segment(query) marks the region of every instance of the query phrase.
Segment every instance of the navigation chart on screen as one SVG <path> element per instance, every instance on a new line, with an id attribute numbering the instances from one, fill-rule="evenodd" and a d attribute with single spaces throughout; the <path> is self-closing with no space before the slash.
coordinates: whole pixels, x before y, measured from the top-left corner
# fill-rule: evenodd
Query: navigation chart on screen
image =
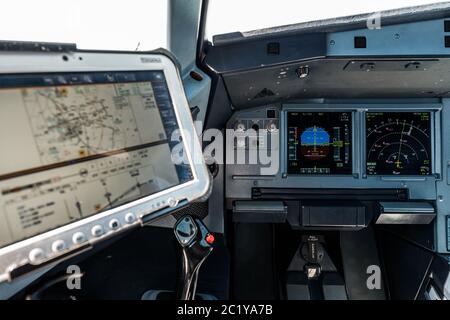
<path id="1" fill-rule="evenodd" d="M 68 75 L 34 77 L 30 86 L 0 88 L 0 135 L 9 139 L 0 139 L 0 150 L 10 150 L 0 158 L 0 246 L 37 234 L 150 195 L 192 179 L 189 165 L 176 166 L 171 158 L 172 143 L 171 134 L 179 127 L 164 78 L 161 72 L 153 72 L 145 74 L 133 73 Z M 45 85 L 47 77 L 52 85 Z M 69 83 L 73 77 L 78 83 Z M 130 81 L 118 81 L 127 77 Z"/>
<path id="2" fill-rule="evenodd" d="M 160 124 L 156 137 L 146 136 L 145 131 L 140 131 L 136 116 L 137 110 L 133 110 L 136 106 L 141 107 L 145 110 L 156 109 L 152 85 L 149 81 L 140 83 L 107 84 L 94 86 L 71 86 L 29 89 L 22 89 L 22 96 L 42 165 L 50 164 L 139 145 L 151 141 L 165 139 L 164 130 Z"/>

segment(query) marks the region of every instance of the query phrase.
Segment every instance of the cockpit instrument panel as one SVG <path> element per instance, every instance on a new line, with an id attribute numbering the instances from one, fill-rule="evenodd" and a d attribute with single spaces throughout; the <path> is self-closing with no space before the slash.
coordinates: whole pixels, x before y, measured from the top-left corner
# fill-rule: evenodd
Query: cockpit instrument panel
<path id="1" fill-rule="evenodd" d="M 287 142 L 288 174 L 333 174 L 337 175 L 346 174 L 352 174 L 352 112 L 297 112 L 289 111 L 287 114 Z"/>
<path id="2" fill-rule="evenodd" d="M 153 214 L 199 198 L 209 190 L 209 174 L 200 154 L 194 154 L 196 140 L 189 144 L 183 142 L 196 136 L 179 75 L 173 62 L 163 54 L 132 55 L 128 54 L 82 53 L 84 59 L 75 59 L 73 64 L 51 55 L 42 55 L 22 61 L 24 55 L 12 56 L 5 65 L 29 66 L 34 72 L 0 72 L 0 283 L 4 274 L 28 264 L 36 265 L 107 237 L 133 226 L 139 225 Z M 90 65 L 82 65 L 87 59 Z"/>
<path id="3" fill-rule="evenodd" d="M 366 132 L 367 165 L 366 167 L 368 175 L 418 175 L 423 176 L 432 174 L 432 157 L 431 112 L 366 112 Z"/>

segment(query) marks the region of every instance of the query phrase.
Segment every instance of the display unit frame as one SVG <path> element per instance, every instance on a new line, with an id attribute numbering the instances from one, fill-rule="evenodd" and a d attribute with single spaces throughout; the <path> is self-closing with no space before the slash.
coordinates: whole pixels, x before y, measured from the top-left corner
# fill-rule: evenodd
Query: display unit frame
<path id="1" fill-rule="evenodd" d="M 370 179 L 374 177 L 379 177 L 384 181 L 416 181 L 425 180 L 425 177 L 433 177 L 440 180 L 442 170 L 440 161 L 438 161 L 441 157 L 440 152 L 440 148 L 435 147 L 441 143 L 441 138 L 440 134 L 441 130 L 441 108 L 433 106 L 427 107 L 416 104 L 412 104 L 410 105 L 399 105 L 395 108 L 391 108 L 381 105 L 374 106 L 370 108 L 362 110 L 361 115 L 361 133 L 364 135 L 362 141 L 362 148 L 364 151 L 361 155 L 361 161 L 362 177 L 366 179 Z M 367 114 L 368 112 L 405 113 L 427 112 L 430 113 L 430 136 L 431 158 L 431 171 L 429 175 L 393 175 L 387 174 L 371 175 L 367 174 L 367 157 L 368 149 L 366 136 L 365 136 L 367 128 Z"/>
<path id="2" fill-rule="evenodd" d="M 441 117 L 442 107 L 440 103 L 425 103 L 421 104 L 415 103 L 402 103 L 396 104 L 391 102 L 389 103 L 369 103 L 321 104 L 317 105 L 309 104 L 283 104 L 281 110 L 280 121 L 281 125 L 280 130 L 280 142 L 281 146 L 280 151 L 280 171 L 283 177 L 307 177 L 316 178 L 320 180 L 324 177 L 333 177 L 340 178 L 345 176 L 355 179 L 361 179 L 373 181 L 389 181 L 394 182 L 423 181 L 429 179 L 441 179 L 442 175 L 442 169 L 440 148 L 436 147 L 441 144 Z M 430 112 L 431 158 L 432 173 L 429 175 L 404 175 L 400 176 L 390 175 L 367 175 L 366 161 L 367 157 L 366 144 L 366 112 Z M 287 174 L 287 163 L 288 159 L 287 152 L 287 112 L 352 112 L 352 168 L 353 175 L 319 174 Z"/>

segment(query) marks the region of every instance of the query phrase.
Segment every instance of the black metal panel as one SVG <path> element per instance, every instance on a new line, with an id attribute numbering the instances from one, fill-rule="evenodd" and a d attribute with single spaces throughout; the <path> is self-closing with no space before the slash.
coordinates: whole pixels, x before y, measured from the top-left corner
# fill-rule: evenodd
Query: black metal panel
<path id="1" fill-rule="evenodd" d="M 274 242 L 273 225 L 269 224 L 244 224 L 238 223 L 234 225 L 233 246 L 231 249 L 232 257 L 231 289 L 232 293 L 231 299 L 242 300 L 271 300 L 279 298 L 278 289 L 278 284 L 275 277 L 276 272 L 274 263 Z"/>
<path id="2" fill-rule="evenodd" d="M 271 200 L 340 200 L 351 200 L 368 201 L 373 200 L 380 201 L 395 200 L 399 201 L 408 199 L 408 193 L 407 189 L 322 189 L 282 188 L 252 188 L 252 199 Z"/>
<path id="3" fill-rule="evenodd" d="M 385 230 L 395 234 L 399 237 L 401 237 L 419 246 L 427 249 L 432 251 L 436 249 L 435 246 L 435 223 L 431 223 L 426 225 L 379 225 L 380 230 Z"/>
<path id="4" fill-rule="evenodd" d="M 389 232 L 380 232 L 379 236 L 384 263 L 388 277 L 391 298 L 395 300 L 406 300 L 417 299 L 425 277 L 433 260 L 433 253 L 415 245 L 408 241 L 394 235 Z"/>
<path id="5" fill-rule="evenodd" d="M 213 84 L 211 89 L 210 98 L 205 119 L 204 129 L 213 128 L 223 128 L 226 122 L 230 118 L 232 114 L 231 103 L 228 96 L 222 77 L 216 75 L 213 79 Z"/>
<path id="6" fill-rule="evenodd" d="M 217 47 L 213 46 L 208 48 L 205 63 L 219 73 L 234 71 L 245 69 L 259 68 L 263 66 L 274 65 L 296 61 L 303 59 L 321 57 L 326 55 L 326 34 L 321 33 L 315 34 L 306 34 L 273 38 L 269 37 L 261 40 L 249 41 L 231 45 Z M 274 49 L 278 45 L 278 55 Z"/>
<path id="7" fill-rule="evenodd" d="M 341 99 L 352 98 L 427 98 L 446 97 L 450 96 L 450 58 L 444 58 L 424 59 L 420 57 L 396 58 L 368 58 L 363 59 L 339 58 L 331 58 L 317 59 L 233 73 L 223 75 L 226 86 L 233 104 L 237 108 L 242 108 L 284 101 L 288 99 L 305 98 L 337 98 Z M 300 67 L 305 65 L 309 66 L 309 76 L 302 78 L 298 77 L 296 70 Z M 373 63 L 373 71 L 363 67 Z M 415 63 L 419 63 L 419 68 L 411 67 Z M 357 67 L 349 67 L 350 64 Z"/>
<path id="8" fill-rule="evenodd" d="M 370 275 L 366 272 L 370 266 L 378 266 L 382 269 L 374 232 L 373 227 L 371 227 L 355 232 L 354 231 L 340 232 L 340 241 L 343 265 L 347 291 L 350 300 L 382 300 L 386 299 L 386 289 L 383 275 L 380 283 L 382 288 L 374 290 L 370 290 L 367 286 L 367 279 Z"/>
<path id="9" fill-rule="evenodd" d="M 325 201 L 315 201 L 313 202 L 302 202 L 301 204 L 302 226 L 307 227 L 342 228 L 351 228 L 353 229 L 366 227 L 371 220 L 366 219 L 366 207 L 358 202 L 349 201 L 341 202 L 335 201 L 329 202 Z"/>

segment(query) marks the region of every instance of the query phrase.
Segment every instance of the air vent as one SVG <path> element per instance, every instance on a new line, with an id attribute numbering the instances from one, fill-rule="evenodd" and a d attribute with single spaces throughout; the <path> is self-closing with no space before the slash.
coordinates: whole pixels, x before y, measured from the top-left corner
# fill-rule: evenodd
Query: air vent
<path id="1" fill-rule="evenodd" d="M 367 40 L 365 36 L 357 36 L 355 37 L 354 38 L 354 47 L 357 48 L 367 48 Z"/>
<path id="2" fill-rule="evenodd" d="M 444 32 L 450 32 L 450 20 L 445 20 L 444 23 Z"/>
<path id="3" fill-rule="evenodd" d="M 267 44 L 267 54 L 272 55 L 279 55 L 280 53 L 280 46 L 279 42 L 271 42 Z"/>
<path id="4" fill-rule="evenodd" d="M 272 119 L 276 118 L 276 110 L 270 109 L 269 108 L 266 112 L 266 117 L 270 119 Z"/>

